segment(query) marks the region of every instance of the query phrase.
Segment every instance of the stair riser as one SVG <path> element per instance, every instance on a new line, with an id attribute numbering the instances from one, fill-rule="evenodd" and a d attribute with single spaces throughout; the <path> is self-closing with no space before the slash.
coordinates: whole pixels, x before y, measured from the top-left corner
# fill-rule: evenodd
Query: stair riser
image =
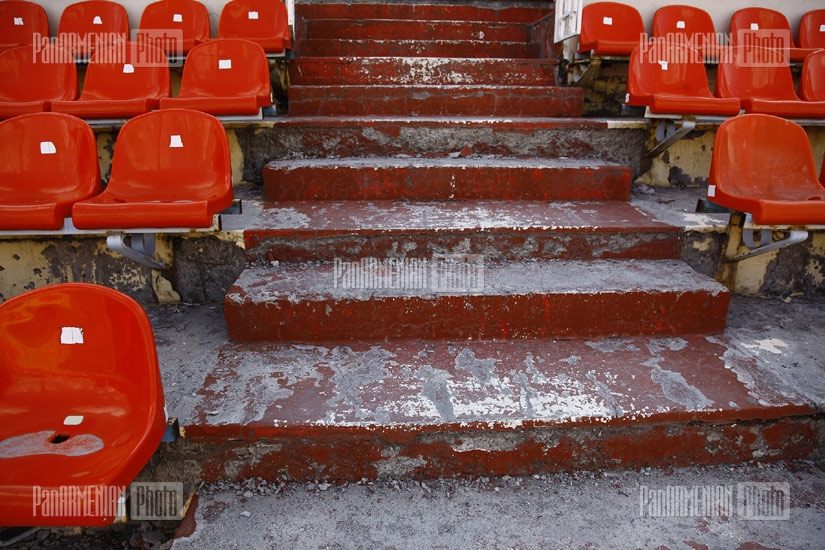
<path id="1" fill-rule="evenodd" d="M 314 200 L 380 200 L 384 199 L 435 200 L 484 199 L 554 201 L 628 201 L 630 196 L 631 173 L 629 168 L 619 166 L 597 169 L 573 168 L 568 169 L 532 168 L 526 160 L 524 168 L 485 166 L 449 167 L 432 166 L 384 167 L 380 164 L 355 167 L 340 165 L 326 167 L 310 166 L 292 167 L 287 163 L 271 163 L 264 168 L 264 189 L 266 201 Z"/>
<path id="2" fill-rule="evenodd" d="M 391 296 L 374 295 L 368 299 L 337 299 L 328 297 L 295 302 L 274 296 L 265 303 L 247 302 L 230 290 L 225 307 L 229 336 L 236 341 L 322 342 L 375 341 L 410 339 L 504 339 L 616 337 L 638 335 L 714 334 L 725 330 L 728 296 L 713 296 L 703 291 L 646 293 L 638 291 L 556 294 L 497 295 Z"/>
<path id="3" fill-rule="evenodd" d="M 291 116 L 453 116 L 478 117 L 575 117 L 580 115 L 583 105 L 581 90 L 573 88 L 513 87 L 428 87 L 424 86 L 406 87 L 324 87 L 295 86 L 291 88 L 289 110 Z"/>
<path id="4" fill-rule="evenodd" d="M 680 247 L 678 237 L 672 233 L 582 234 L 555 234 L 544 232 L 501 232 L 434 234 L 430 233 L 374 236 L 366 237 L 355 235 L 328 237 L 311 236 L 269 237 L 262 233 L 247 232 L 247 261 L 257 263 L 266 263 L 273 260 L 290 263 L 340 260 L 345 261 L 357 261 L 363 258 L 412 258 L 431 257 L 435 254 L 480 254 L 490 261 L 514 261 L 544 259 L 575 260 L 598 259 L 678 259 Z"/>
<path id="5" fill-rule="evenodd" d="M 686 467 L 700 465 L 764 461 L 820 459 L 825 453 L 820 442 L 825 440 L 825 421 L 805 416 L 758 422 L 711 423 L 687 422 L 625 427 L 507 429 L 500 426 L 479 426 L 477 431 L 461 426 L 434 432 L 407 427 L 362 429 L 342 427 L 303 429 L 300 433 L 269 435 L 248 430 L 241 433 L 216 429 L 187 428 L 187 438 L 175 456 L 170 452 L 163 457 L 168 462 L 186 462 L 187 471 L 193 462 L 199 465 L 201 478 L 208 482 L 224 479 L 242 480 L 260 476 L 267 480 L 280 480 L 280 476 L 304 481 L 414 478 L 419 479 L 490 476 L 522 476 L 564 471 Z"/>
<path id="6" fill-rule="evenodd" d="M 511 60 L 495 59 L 406 58 L 303 58 L 291 63 L 289 69 L 290 81 L 293 86 L 310 85 L 386 85 L 390 84 L 413 85 L 473 85 L 554 86 L 556 82 L 556 63 L 541 60 L 519 59 Z"/>
<path id="7" fill-rule="evenodd" d="M 540 45 L 521 42 L 452 41 L 442 40 L 433 41 L 395 40 L 373 41 L 369 40 L 325 39 L 307 39 L 296 43 L 294 50 L 299 57 L 332 57 L 344 55 L 355 57 L 434 57 L 465 58 L 539 58 L 541 54 Z"/>
<path id="8" fill-rule="evenodd" d="M 513 24 L 484 22 L 450 20 L 442 21 L 385 20 L 326 19 L 306 21 L 307 38 L 316 39 L 410 40 L 428 41 L 439 40 L 482 40 L 490 42 L 526 42 L 528 38 L 527 25 L 518 23 Z"/>
<path id="9" fill-rule="evenodd" d="M 366 3 L 353 4 L 349 3 L 338 4 L 332 3 L 297 3 L 296 14 L 305 20 L 334 19 L 355 20 L 374 19 L 431 20 L 462 21 L 485 21 L 493 23 L 508 22 L 533 23 L 553 12 L 545 7 L 507 7 L 499 9 L 468 4 L 464 5 L 414 4 L 379 3 L 372 4 Z"/>

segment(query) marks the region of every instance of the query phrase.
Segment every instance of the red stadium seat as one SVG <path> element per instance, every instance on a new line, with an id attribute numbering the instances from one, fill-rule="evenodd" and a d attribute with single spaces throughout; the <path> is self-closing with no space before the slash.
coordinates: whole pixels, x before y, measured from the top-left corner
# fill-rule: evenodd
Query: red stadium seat
<path id="1" fill-rule="evenodd" d="M 717 131 L 712 155 L 708 193 L 708 198 L 713 202 L 731 209 L 752 214 L 755 224 L 767 225 L 825 224 L 825 188 L 818 180 L 812 149 L 805 130 L 794 122 L 768 115 L 755 114 L 738 116 L 724 122 Z"/>
<path id="2" fill-rule="evenodd" d="M 720 61 L 717 72 L 716 93 L 718 97 L 738 98 L 744 110 L 749 113 L 758 113 L 795 118 L 825 118 L 825 102 L 815 102 L 801 101 L 796 94 L 792 74 L 787 61 L 778 51 L 761 48 L 736 47 L 731 49 L 731 54 Z"/>
<path id="3" fill-rule="evenodd" d="M 641 37 L 645 32 L 645 27 L 641 16 L 637 9 L 631 6 L 614 2 L 597 2 L 584 6 L 582 13 L 581 30 L 578 52 L 591 52 L 596 55 L 603 56 L 629 56 L 640 43 Z"/>
<path id="4" fill-rule="evenodd" d="M 29 113 L 48 111 L 52 101 L 76 99 L 78 92 L 77 70 L 74 59 L 66 50 L 52 46 L 45 46 L 42 50 L 32 46 L 23 46 L 0 53 L 0 120 Z"/>
<path id="5" fill-rule="evenodd" d="M 737 10 L 731 18 L 730 25 L 731 40 L 733 46 L 765 47 L 778 50 L 792 62 L 802 62 L 806 56 L 815 50 L 796 47 L 791 29 L 786 17 L 778 11 L 756 7 L 752 7 Z"/>
<path id="6" fill-rule="evenodd" d="M 292 43 L 286 6 L 281 0 L 230 0 L 222 9 L 219 21 L 217 34 L 218 38 L 240 38 L 253 41 L 261 45 L 266 53 L 282 53 L 286 49 L 291 49 Z"/>
<path id="7" fill-rule="evenodd" d="M 627 105 L 648 107 L 653 114 L 691 114 L 729 116 L 738 115 L 740 108 L 739 100 L 734 98 L 715 98 L 710 91 L 705 66 L 701 55 L 698 51 L 680 44 L 659 39 L 637 47 L 633 52 L 630 59 L 627 88 L 628 94 Z"/>
<path id="8" fill-rule="evenodd" d="M 109 182 L 103 193 L 91 199 L 76 203 L 72 211 L 73 224 L 80 229 L 109 229 L 207 227 L 212 225 L 214 215 L 230 206 L 234 202 L 228 141 L 223 125 L 213 116 L 197 111 L 175 109 L 150 112 L 131 119 L 122 127 L 116 143 Z"/>
<path id="9" fill-rule="evenodd" d="M 654 13 L 652 35 L 654 39 L 664 39 L 670 42 L 676 42 L 697 50 L 706 58 L 714 58 L 719 56 L 719 44 L 712 18 L 707 12 L 697 7 L 686 5 L 667 5 L 660 8 Z"/>
<path id="10" fill-rule="evenodd" d="M 164 50 L 168 56 L 187 54 L 194 46 L 209 39 L 210 35 L 210 25 L 208 11 L 202 3 L 196 0 L 163 0 L 147 5 L 143 10 L 139 26 L 138 41 L 147 40 Z M 170 30 L 180 32 L 182 40 L 163 40 L 163 33 Z"/>
<path id="11" fill-rule="evenodd" d="M 246 40 L 236 39 L 216 39 L 194 47 L 190 52 L 185 63 L 178 97 L 160 99 L 160 109 L 175 108 L 196 109 L 215 115 L 257 115 L 262 107 L 271 105 L 271 89 L 268 63 L 265 52 L 259 45 Z"/>
<path id="12" fill-rule="evenodd" d="M 825 102 L 825 48 L 808 56 L 804 61 L 800 79 L 799 94 L 804 101 Z"/>
<path id="13" fill-rule="evenodd" d="M 43 40 L 50 40 L 50 30 L 47 15 L 43 7 L 33 2 L 22 0 L 5 0 L 0 3 L 0 52 L 20 46 L 31 46 L 38 37 Z"/>
<path id="14" fill-rule="evenodd" d="M 152 329 L 144 309 L 128 296 L 106 287 L 82 283 L 64 283 L 33 290 L 0 304 L 0 416 L 0 526 L 100 526 L 110 524 L 117 516 L 119 497 L 156 451 L 166 430 L 163 390 Z M 67 500 L 61 506 L 59 495 L 65 495 Z"/>
<path id="15" fill-rule="evenodd" d="M 804 14 L 800 22 L 799 29 L 798 40 L 800 48 L 812 48 L 825 49 L 825 9 L 814 10 Z"/>
<path id="16" fill-rule="evenodd" d="M 67 113 L 86 119 L 107 118 L 130 118 L 157 108 L 160 98 L 171 96 L 170 78 L 168 62 L 163 51 L 147 44 L 129 42 L 102 50 L 98 50 L 92 57 L 87 68 L 82 95 L 75 101 L 56 101 L 52 103 L 51 111 Z"/>
<path id="17" fill-rule="evenodd" d="M 57 44 L 68 50 L 77 57 L 87 59 L 98 49 L 105 48 L 128 40 L 130 30 L 127 12 L 121 4 L 105 0 L 88 0 L 68 5 L 61 14 L 58 26 Z"/>
<path id="18" fill-rule="evenodd" d="M 101 192 L 101 185 L 96 140 L 90 127 L 83 121 L 68 115 L 53 113 L 34 113 L 0 122 L 0 149 L 2 156 L 0 163 L 0 230 L 61 230 L 74 202 L 92 197 Z"/>

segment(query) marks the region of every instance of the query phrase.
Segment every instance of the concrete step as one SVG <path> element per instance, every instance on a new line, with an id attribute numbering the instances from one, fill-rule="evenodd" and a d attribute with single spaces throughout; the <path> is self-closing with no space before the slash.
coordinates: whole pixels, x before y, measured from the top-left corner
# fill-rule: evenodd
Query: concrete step
<path id="1" fill-rule="evenodd" d="M 579 117 L 583 108 L 582 89 L 576 88 L 537 86 L 489 86 L 467 85 L 431 86 L 424 85 L 340 86 L 294 86 L 290 87 L 289 114 L 294 116 L 448 116 L 486 117 Z"/>
<path id="2" fill-rule="evenodd" d="M 646 169 L 644 153 L 648 137 L 647 122 L 643 120 L 617 120 L 570 118 L 511 117 L 501 118 L 459 116 L 452 117 L 370 116 L 357 117 L 336 115 L 327 117 L 297 116 L 291 112 L 289 116 L 278 117 L 254 124 L 235 125 L 231 130 L 243 151 L 244 179 L 261 182 L 263 167 L 273 159 L 340 157 L 445 157 L 472 152 L 473 156 L 568 158 L 598 158 L 631 167 L 634 178 Z"/>
<path id="3" fill-rule="evenodd" d="M 409 339 L 506 340 L 652 335 L 714 334 L 724 330 L 729 294 L 725 288 L 676 260 L 487 262 L 480 256 L 391 259 L 380 258 L 375 265 L 367 258 L 351 262 L 338 261 L 317 265 L 281 265 L 275 268 L 247 268 L 226 295 L 225 314 L 230 337 L 236 341 L 325 342 L 347 342 L 388 341 Z"/>
<path id="4" fill-rule="evenodd" d="M 390 84 L 413 85 L 463 85 L 552 86 L 556 85 L 557 62 L 543 59 L 459 58 L 403 57 L 302 57 L 289 64 L 290 85 L 386 85 Z"/>
<path id="5" fill-rule="evenodd" d="M 248 260 L 260 264 L 276 260 L 282 262 L 331 262 L 336 258 L 354 262 L 365 257 L 392 258 L 428 258 L 435 254 L 482 254 L 486 261 L 510 261 L 544 259 L 674 259 L 680 256 L 680 228 L 657 222 L 625 202 L 592 203 L 507 201 L 455 201 L 433 202 L 383 201 L 301 201 L 270 204 L 244 230 L 244 240 Z"/>
<path id="6" fill-rule="evenodd" d="M 532 474 L 577 469 L 607 470 L 725 463 L 751 460 L 771 461 L 823 456 L 825 383 L 819 361 L 821 344 L 811 341 L 825 310 L 820 306 L 737 298 L 733 326 L 723 335 L 570 340 L 357 342 L 349 344 L 227 343 L 219 307 L 197 322 L 204 309 L 184 306 L 151 314 L 160 345 L 161 363 L 172 413 L 179 418 L 186 437 L 163 457 L 166 463 L 181 463 L 202 480 L 261 478 L 265 479 L 342 480 Z"/>
<path id="7" fill-rule="evenodd" d="M 389 19 L 367 19 L 356 16 L 345 19 L 311 19 L 306 22 L 306 36 L 311 39 L 415 40 L 422 41 L 447 40 L 481 40 L 489 42 L 527 42 L 529 37 L 528 25 L 520 22 L 478 21 L 454 19 L 450 18 L 445 20 Z"/>
<path id="8" fill-rule="evenodd" d="M 320 39 L 308 38 L 296 42 L 294 50 L 298 57 L 330 57 L 344 55 L 354 57 L 442 57 L 465 58 L 541 58 L 541 46 L 536 43 L 529 43 L 525 41 L 511 42 L 490 42 L 483 40 L 453 40 L 441 39 L 435 40 L 393 39 L 377 40 L 338 38 L 330 39 Z"/>
<path id="9" fill-rule="evenodd" d="M 460 153 L 454 158 L 423 159 L 419 158 L 363 158 L 274 160 L 264 167 L 264 192 L 267 201 L 324 200 L 454 200 L 471 199 L 557 201 L 626 201 L 630 199 L 631 171 L 629 167 L 597 160 L 482 158 L 461 158 Z"/>
<path id="10" fill-rule="evenodd" d="M 317 3 L 296 3 L 296 15 L 301 19 L 307 21 L 326 19 L 357 20 L 374 19 L 470 21 L 483 21 L 491 23 L 514 22 L 531 24 L 553 13 L 547 5 L 535 3 L 531 5 L 513 3 L 499 6 L 488 6 L 471 3 L 359 3 L 355 4 L 349 3 L 321 2 Z"/>

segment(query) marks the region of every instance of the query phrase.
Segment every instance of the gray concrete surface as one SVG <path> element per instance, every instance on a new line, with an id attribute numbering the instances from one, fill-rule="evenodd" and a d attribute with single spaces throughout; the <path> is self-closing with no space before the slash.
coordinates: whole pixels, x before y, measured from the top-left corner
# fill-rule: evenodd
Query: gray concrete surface
<path id="1" fill-rule="evenodd" d="M 521 478 L 440 480 L 422 482 L 390 480 L 343 485 L 320 483 L 293 485 L 262 484 L 254 479 L 238 484 L 223 484 L 201 487 L 194 532 L 173 542 L 173 550 L 262 548 L 283 549 L 405 549 L 638 549 L 825 549 L 825 463 L 762 464 L 628 472 L 582 472 Z M 782 519 L 755 519 L 747 507 L 737 507 L 751 483 L 779 483 L 789 498 L 764 515 Z M 695 490 L 695 495 L 712 494 L 711 503 L 721 505 L 710 511 L 666 507 L 658 497 L 669 492 L 677 496 L 679 488 Z M 692 496 L 679 496 L 668 501 L 688 506 Z"/>

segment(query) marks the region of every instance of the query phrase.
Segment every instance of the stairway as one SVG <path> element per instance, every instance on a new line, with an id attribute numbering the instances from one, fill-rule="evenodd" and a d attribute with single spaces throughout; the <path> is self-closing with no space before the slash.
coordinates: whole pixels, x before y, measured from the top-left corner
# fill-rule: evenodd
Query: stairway
<path id="1" fill-rule="evenodd" d="M 264 168 L 265 207 L 243 236 L 249 264 L 225 298 L 225 316 L 232 343 L 222 348 L 218 368 L 206 381 L 196 419 L 186 429 L 187 440 L 201 451 L 202 477 L 276 477 L 346 479 L 387 476 L 518 475 L 569 468 L 610 468 L 746 460 L 756 455 L 786 457 L 802 451 L 797 432 L 808 433 L 808 421 L 788 416 L 809 414 L 807 405 L 756 399 L 750 361 L 730 355 L 723 337 L 729 300 L 728 290 L 680 262 L 679 229 L 657 221 L 629 204 L 632 169 L 566 143 L 538 143 L 549 126 L 573 133 L 590 124 L 581 120 L 581 89 L 555 87 L 557 57 L 549 41 L 554 15 L 546 3 L 297 4 L 296 59 L 290 66 L 288 126 L 295 148 L 287 158 L 274 158 Z"/>

